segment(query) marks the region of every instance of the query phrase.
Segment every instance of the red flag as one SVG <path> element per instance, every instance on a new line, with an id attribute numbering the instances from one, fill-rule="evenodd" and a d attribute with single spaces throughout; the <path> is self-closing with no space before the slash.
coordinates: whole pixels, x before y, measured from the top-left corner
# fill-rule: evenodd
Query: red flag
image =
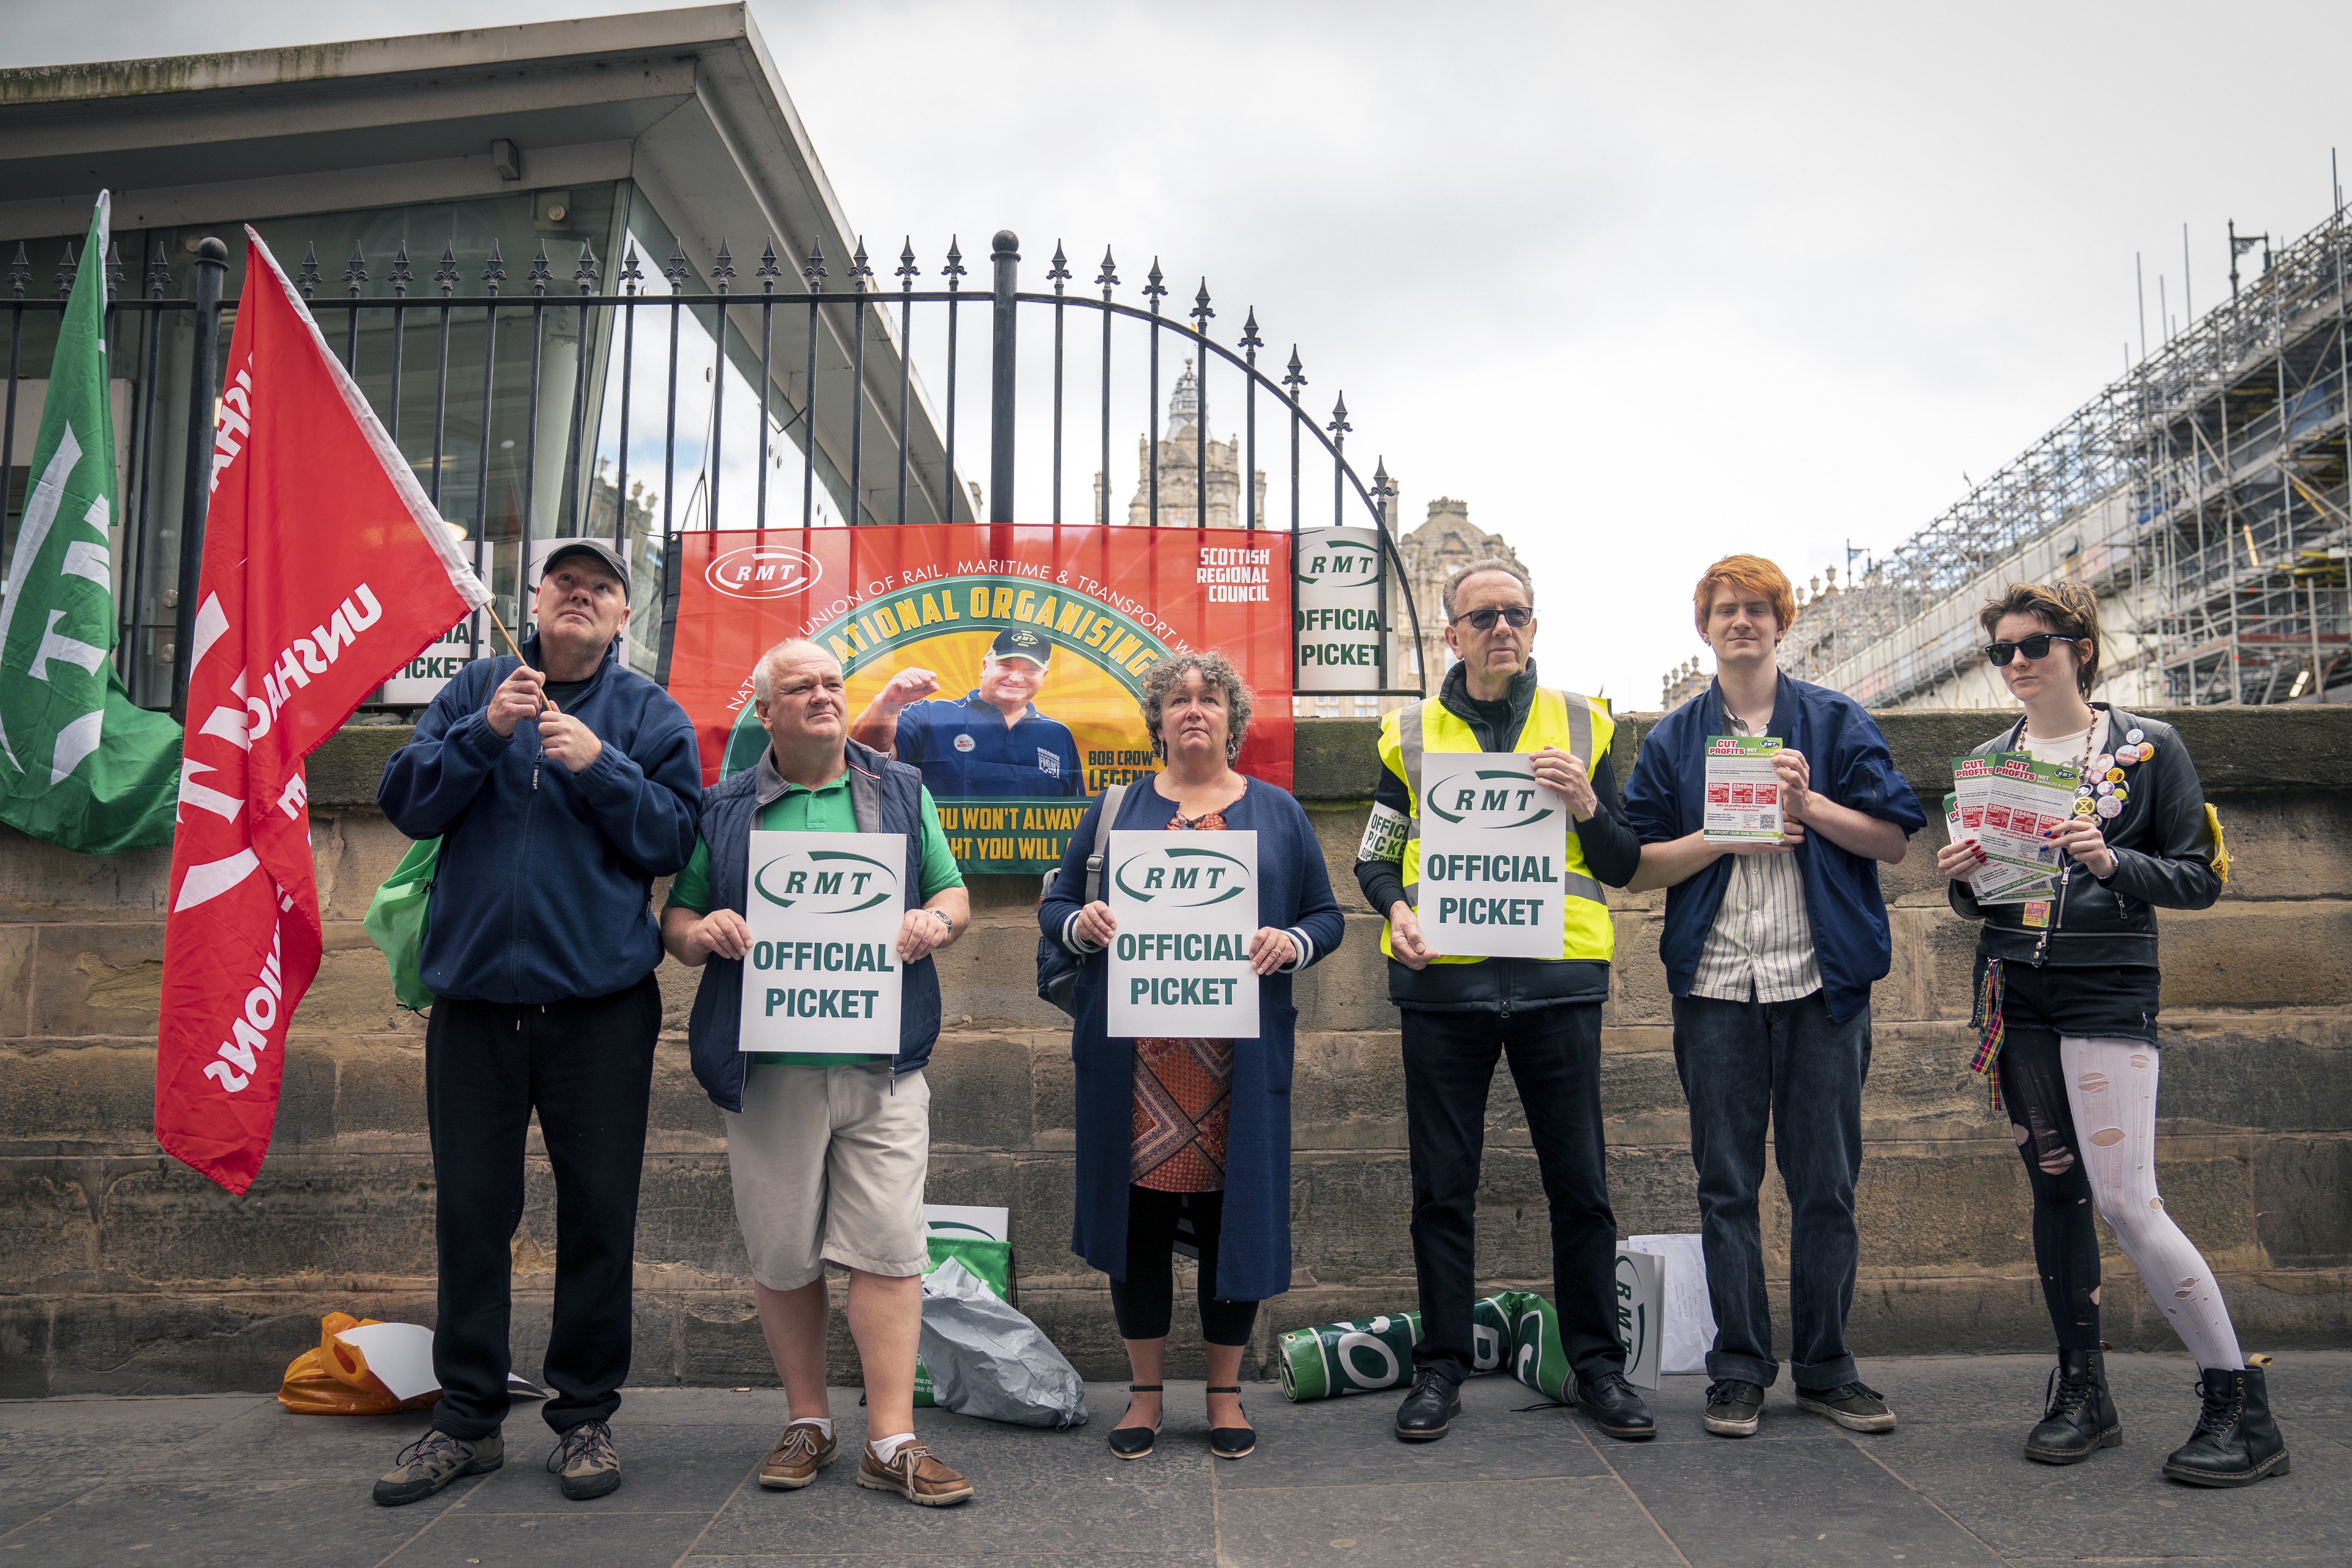
<path id="1" fill-rule="evenodd" d="M 318 969 L 322 944 L 302 762 L 379 685 L 489 595 L 258 235 L 249 227 L 247 262 L 218 418 L 194 637 L 166 932 L 155 1106 L 156 1136 L 163 1149 L 234 1193 L 244 1194 L 258 1172 L 272 1132 L 289 1022 Z"/>

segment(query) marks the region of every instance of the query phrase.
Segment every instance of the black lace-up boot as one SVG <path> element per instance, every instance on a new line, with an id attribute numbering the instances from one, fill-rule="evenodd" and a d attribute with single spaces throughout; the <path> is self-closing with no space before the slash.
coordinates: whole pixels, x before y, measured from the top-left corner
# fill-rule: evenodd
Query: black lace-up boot
<path id="1" fill-rule="evenodd" d="M 2121 1445 L 2119 1418 L 2107 1386 L 2103 1350 L 2062 1350 L 2045 1394 L 2045 1413 L 2025 1441 L 2027 1458 L 2053 1465 L 2075 1464 L 2088 1458 L 2095 1450 Z"/>
<path id="2" fill-rule="evenodd" d="M 2269 1408 L 2264 1371 L 2270 1358 L 2256 1355 L 2246 1368 L 2235 1370 L 2203 1369 L 2198 1389 L 2205 1402 L 2190 1439 L 2167 1458 L 2163 1472 L 2170 1479 L 2206 1487 L 2231 1487 L 2250 1484 L 2266 1477 L 2290 1473 L 2289 1455 Z"/>

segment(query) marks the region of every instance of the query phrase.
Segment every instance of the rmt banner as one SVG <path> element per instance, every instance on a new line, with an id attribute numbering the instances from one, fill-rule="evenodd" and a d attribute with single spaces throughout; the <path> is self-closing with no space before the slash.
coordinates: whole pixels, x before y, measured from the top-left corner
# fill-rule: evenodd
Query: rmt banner
<path id="1" fill-rule="evenodd" d="M 1535 780 L 1530 756 L 1518 753 L 1429 753 L 1425 759 L 1417 911 L 1424 939 L 1435 953 L 1451 956 L 1559 958 L 1563 951 L 1566 836 L 1570 815 L 1562 796 Z"/>
<path id="2" fill-rule="evenodd" d="M 1108 961 L 1108 1034 L 1112 1037 L 1254 1038 L 1259 1035 L 1259 984 L 1250 963 L 1249 944 L 1257 928 L 1257 836 L 1254 831 L 1153 832 L 1113 830 L 1105 895 L 1118 926 Z"/>
<path id="3" fill-rule="evenodd" d="M 1090 799 L 1110 784 L 1134 783 L 1159 768 L 1139 708 L 1144 678 L 1172 652 L 1216 648 L 1232 661 L 1255 696 L 1255 714 L 1236 767 L 1286 789 L 1291 780 L 1289 535 L 1230 530 L 1045 527 L 1004 524 L 684 533 L 678 597 L 667 685 L 698 724 L 706 784 L 755 765 L 768 741 L 758 722 L 751 675 L 761 652 L 785 637 L 808 637 L 833 653 L 845 669 L 853 736 L 921 769 L 951 848 L 965 873 L 1039 873 L 1055 869 Z"/>
<path id="4" fill-rule="evenodd" d="M 902 884 L 907 849 L 904 835 L 754 830 L 750 836 L 750 885 L 746 915 L 753 944 L 743 971 L 740 1049 L 753 1052 L 896 1054 L 898 1048 L 902 989 L 897 942 L 905 911 Z"/>

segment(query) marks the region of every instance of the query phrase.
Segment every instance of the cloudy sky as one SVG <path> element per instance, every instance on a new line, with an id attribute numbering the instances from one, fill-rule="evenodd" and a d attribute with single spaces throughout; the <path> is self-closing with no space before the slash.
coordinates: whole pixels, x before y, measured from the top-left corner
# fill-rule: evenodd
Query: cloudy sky
<path id="1" fill-rule="evenodd" d="M 2326 218 L 2332 146 L 2352 154 L 2352 13 L 2339 4 L 1889 5 L 1225 4 L 1014 5 L 752 0 L 757 19 L 854 225 L 935 249 L 959 233 L 969 256 L 1006 226 L 1040 259 L 1059 237 L 1089 267 L 1109 243 L 1132 281 L 1156 255 L 1186 294 L 1206 275 L 1227 341 L 1253 305 L 1270 342 L 1299 344 L 1318 403 L 1345 389 L 1359 453 L 1398 477 L 1408 527 L 1442 494 L 1465 499 L 1475 522 L 1505 534 L 1538 574 L 1547 677 L 1648 708 L 1665 668 L 1699 648 L 1688 622 L 1688 586 L 1707 561 L 1735 548 L 1770 554 L 1800 580 L 1911 534 L 2119 373 L 2140 342 L 2133 258 L 2145 255 L 2148 339 L 2159 343 L 2158 280 L 2175 319 L 2227 293 L 2224 225 L 2294 237 Z M 124 0 L 103 8 L 38 7 L 0 28 L 0 63 L 29 64 L 383 36 L 634 7 L 519 0 L 406 0 L 318 9 Z"/>

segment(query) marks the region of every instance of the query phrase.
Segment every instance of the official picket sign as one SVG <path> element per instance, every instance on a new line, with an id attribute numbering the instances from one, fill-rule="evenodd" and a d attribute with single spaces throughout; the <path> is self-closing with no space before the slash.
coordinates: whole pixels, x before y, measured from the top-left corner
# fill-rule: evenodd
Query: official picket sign
<path id="1" fill-rule="evenodd" d="M 1570 817 L 1564 797 L 1535 780 L 1530 756 L 1519 753 L 1429 753 L 1425 759 L 1416 913 L 1427 945 L 1440 956 L 1559 958 L 1563 950 L 1566 835 Z"/>
<path id="2" fill-rule="evenodd" d="M 901 974 L 896 942 L 903 921 L 906 844 L 902 835 L 761 831 L 751 833 L 747 921 L 753 943 L 744 967 L 740 1049 L 761 1052 L 897 1054 L 899 1039 Z"/>
<path id="3" fill-rule="evenodd" d="M 1108 961 L 1108 1034 L 1114 1037 L 1253 1038 L 1259 1035 L 1259 984 L 1249 960 L 1249 943 L 1257 928 L 1257 835 L 1254 832 L 1144 832 L 1114 830 L 1104 892 L 1118 926 Z"/>
<path id="4" fill-rule="evenodd" d="M 1298 535 L 1298 576 L 1295 626 L 1297 663 L 1296 689 L 1301 691 L 1372 690 L 1381 685 L 1379 654 L 1384 631 L 1381 535 L 1371 529 L 1330 528 L 1307 531 Z"/>

